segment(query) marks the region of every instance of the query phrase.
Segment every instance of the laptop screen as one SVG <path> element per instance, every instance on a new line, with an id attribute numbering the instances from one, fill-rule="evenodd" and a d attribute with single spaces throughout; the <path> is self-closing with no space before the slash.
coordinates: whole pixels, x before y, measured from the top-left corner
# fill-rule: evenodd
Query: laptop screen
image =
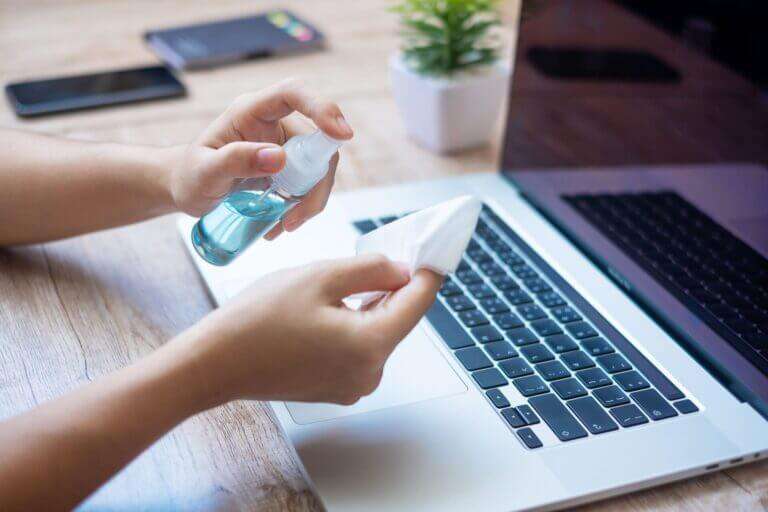
<path id="1" fill-rule="evenodd" d="M 727 162 L 749 162 L 768 163 L 768 61 L 763 54 L 768 42 L 764 27 L 768 6 L 763 0 L 726 1 L 722 0 L 521 0 L 527 5 L 520 26 L 503 144 L 502 169 L 508 172 L 523 169 Z"/>

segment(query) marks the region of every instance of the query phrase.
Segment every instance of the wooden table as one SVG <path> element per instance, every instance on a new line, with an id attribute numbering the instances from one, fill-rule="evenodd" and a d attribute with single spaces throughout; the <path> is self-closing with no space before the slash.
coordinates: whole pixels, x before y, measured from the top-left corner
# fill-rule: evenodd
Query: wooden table
<path id="1" fill-rule="evenodd" d="M 489 146 L 450 158 L 431 155 L 407 141 L 388 89 L 386 58 L 397 46 L 395 21 L 382 0 L 284 0 L 280 2 L 89 1 L 2 0 L 0 4 L 0 77 L 2 81 L 154 63 L 156 59 L 142 43 L 141 34 L 147 29 L 256 12 L 278 4 L 301 13 L 327 32 L 330 47 L 325 52 L 241 64 L 216 70 L 185 73 L 182 77 L 191 92 L 187 99 L 65 115 L 33 121 L 20 121 L 0 102 L 0 125 L 87 139 L 158 145 L 187 143 L 240 92 L 261 88 L 288 76 L 302 77 L 324 94 L 339 102 L 356 132 L 356 139 L 344 148 L 337 182 L 338 190 L 496 169 L 500 133 Z M 171 216 L 132 226 L 49 244 L 0 250 L 0 417 L 9 417 L 139 359 L 209 312 L 212 306 L 178 236 Z M 319 502 L 308 489 L 297 462 L 263 404 L 238 401 L 190 419 L 164 437 L 82 506 L 83 510 L 318 510 Z M 768 508 L 768 461 L 638 493 L 590 506 L 586 510 L 755 510 Z M 505 19 L 511 27 L 515 6 L 505 4 Z"/>

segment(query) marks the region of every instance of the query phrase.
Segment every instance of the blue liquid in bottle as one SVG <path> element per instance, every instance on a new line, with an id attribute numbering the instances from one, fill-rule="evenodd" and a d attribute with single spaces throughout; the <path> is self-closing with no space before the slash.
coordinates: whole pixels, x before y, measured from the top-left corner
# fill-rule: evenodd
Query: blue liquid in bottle
<path id="1" fill-rule="evenodd" d="M 228 264 L 256 240 L 265 234 L 325 176 L 329 168 L 329 160 L 341 145 L 341 141 L 333 139 L 318 130 L 311 134 L 292 137 L 285 143 L 286 163 L 282 171 L 265 178 L 243 180 L 238 186 L 246 189 L 232 192 L 217 207 L 200 218 L 193 228 L 191 236 L 194 247 L 201 257 L 212 264 L 222 266 Z M 250 190 L 251 185 L 257 190 Z"/>
<path id="2" fill-rule="evenodd" d="M 197 222 L 192 231 L 193 244 L 197 251 L 206 261 L 219 266 L 227 265 L 253 242 L 260 238 L 279 222 L 283 215 L 299 201 L 284 198 L 270 189 L 265 191 L 259 190 L 246 190 L 235 192 Z"/>

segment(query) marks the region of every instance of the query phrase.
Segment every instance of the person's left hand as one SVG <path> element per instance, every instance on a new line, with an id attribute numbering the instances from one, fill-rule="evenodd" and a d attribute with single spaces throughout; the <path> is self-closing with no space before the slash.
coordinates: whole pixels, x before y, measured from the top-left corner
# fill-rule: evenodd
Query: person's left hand
<path id="1" fill-rule="evenodd" d="M 288 80 L 263 90 L 242 95 L 202 133 L 197 140 L 185 148 L 180 163 L 171 170 L 168 187 L 174 202 L 179 210 L 194 216 L 201 216 L 216 206 L 241 179 L 267 176 L 278 172 L 285 164 L 285 154 L 281 146 L 291 137 L 312 131 L 311 123 L 288 117 L 292 112 L 299 112 L 314 122 L 317 127 L 333 138 L 344 140 L 350 139 L 354 134 L 336 103 L 324 100 L 294 80 Z M 329 173 L 264 238 L 273 240 L 284 230 L 293 231 L 325 207 L 334 182 L 338 153 L 331 159 Z"/>

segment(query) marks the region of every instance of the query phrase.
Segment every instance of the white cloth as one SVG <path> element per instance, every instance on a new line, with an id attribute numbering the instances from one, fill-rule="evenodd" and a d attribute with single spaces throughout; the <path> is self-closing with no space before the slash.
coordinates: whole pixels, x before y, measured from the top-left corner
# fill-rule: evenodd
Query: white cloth
<path id="1" fill-rule="evenodd" d="M 454 272 L 459 264 L 477 223 L 482 205 L 481 201 L 473 196 L 462 196 L 413 213 L 359 237 L 356 247 L 357 254 L 374 253 L 383 254 L 392 260 L 406 263 L 412 274 L 418 269 L 425 268 L 444 275 Z M 361 300 L 364 305 L 382 296 L 385 292 L 370 292 L 355 295 L 354 299 Z"/>

